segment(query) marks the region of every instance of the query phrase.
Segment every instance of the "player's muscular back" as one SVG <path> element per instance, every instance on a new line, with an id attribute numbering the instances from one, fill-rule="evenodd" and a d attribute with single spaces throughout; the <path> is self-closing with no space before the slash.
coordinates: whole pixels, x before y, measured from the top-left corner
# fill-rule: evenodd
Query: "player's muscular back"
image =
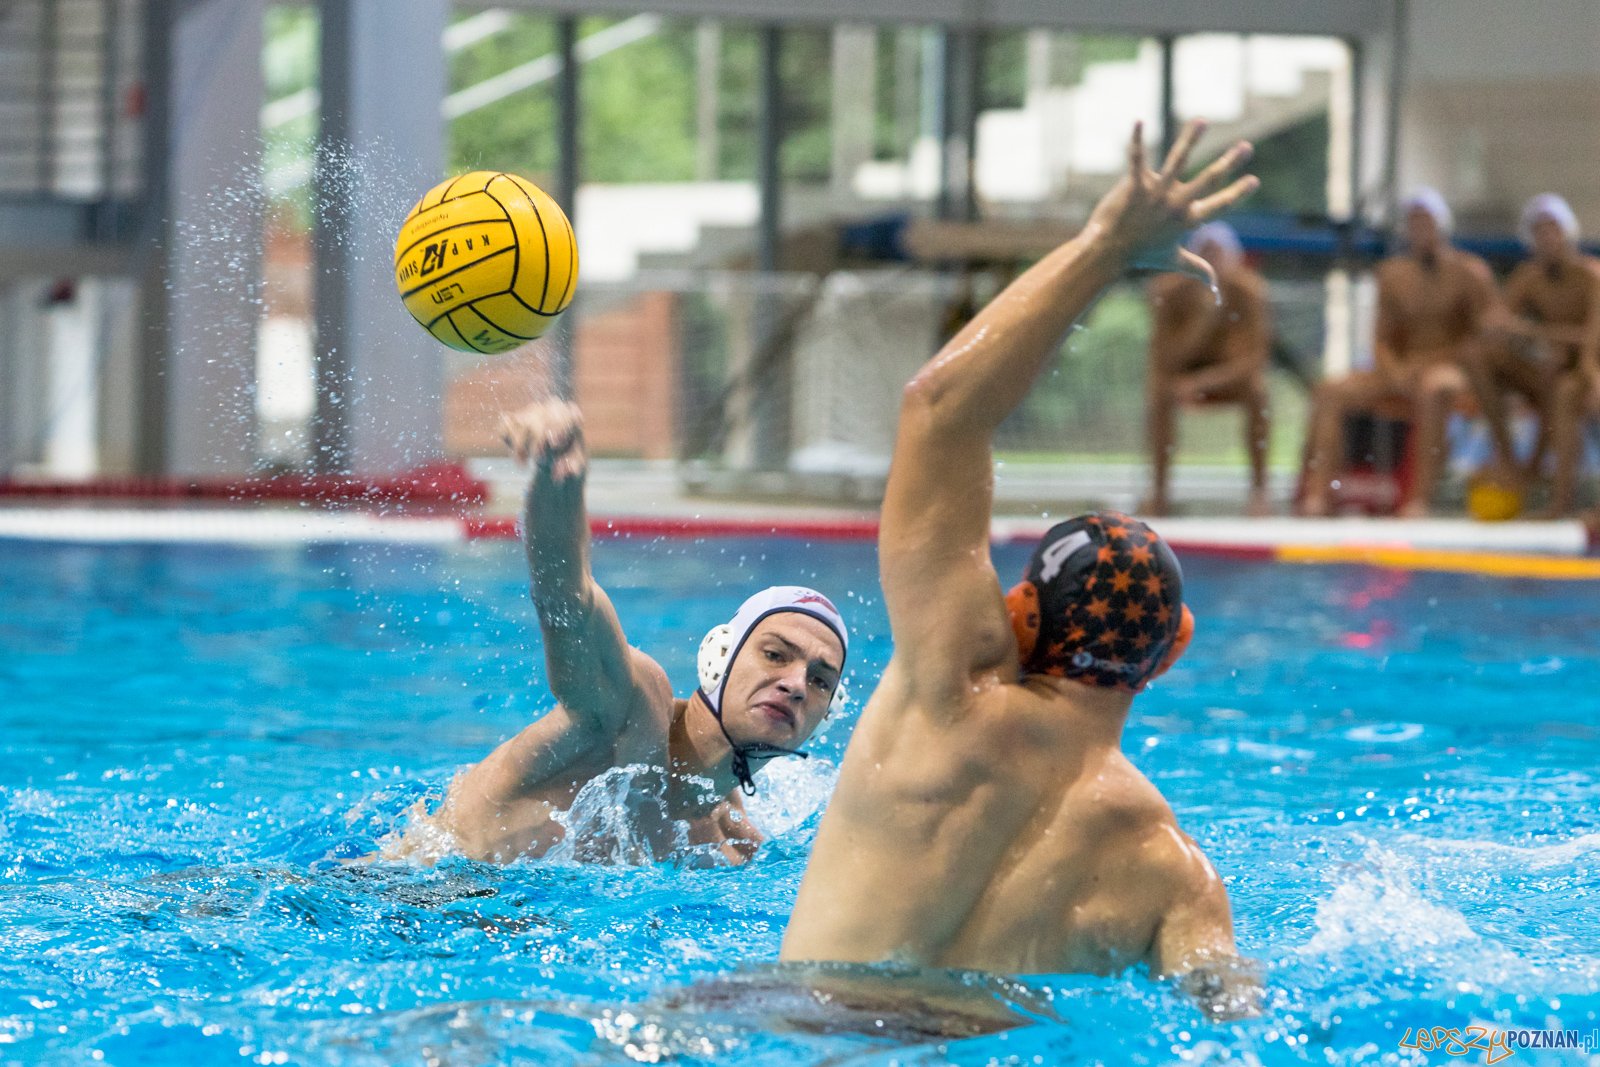
<path id="1" fill-rule="evenodd" d="M 1106 970 L 1142 957 L 1149 945 L 1154 918 L 1128 914 L 1132 891 L 1110 852 L 1133 850 L 1156 816 L 1171 817 L 1155 790 L 1120 757 L 1088 750 L 1076 736 L 1071 712 L 1021 686 L 990 684 L 957 720 L 938 720 L 905 701 L 888 673 L 874 703 L 889 697 L 901 702 L 865 713 L 847 756 L 784 944 L 784 957 L 871 961 L 897 957 L 935 965 L 992 968 L 999 971 Z"/>
<path id="2" fill-rule="evenodd" d="M 971 913 L 951 954 L 965 965 L 1008 972 L 1080 972 L 1112 974 L 1149 957 L 1157 928 L 1172 898 L 1173 847 L 1183 841 L 1169 808 L 1156 789 L 1113 747 L 1086 752 L 1081 768 L 1052 801 L 1040 806 Z"/>
<path id="3" fill-rule="evenodd" d="M 1394 256 L 1381 264 L 1377 273 L 1381 301 L 1400 354 L 1454 349 L 1477 332 L 1483 309 L 1483 292 L 1492 282 L 1487 266 L 1478 258 L 1452 249 L 1440 254 L 1429 267 L 1408 255 Z"/>

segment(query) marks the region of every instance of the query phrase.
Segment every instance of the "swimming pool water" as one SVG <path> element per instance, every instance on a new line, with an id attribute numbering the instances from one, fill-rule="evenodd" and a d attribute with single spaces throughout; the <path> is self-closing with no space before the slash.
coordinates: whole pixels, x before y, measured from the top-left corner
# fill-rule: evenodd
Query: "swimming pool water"
<path id="1" fill-rule="evenodd" d="M 286 550 L 66 546 L 10 542 L 0 554 L 0 1063 L 373 1064 L 626 1063 L 656 1055 L 718 1063 L 1355 1063 L 1449 1061 L 1398 1045 L 1414 1026 L 1600 1029 L 1600 590 L 1593 585 L 1187 559 L 1188 597 L 1200 624 L 1191 654 L 1136 704 L 1125 745 L 1229 881 L 1242 951 L 1265 962 L 1272 1004 L 1260 1020 L 1217 1026 L 1146 976 L 1029 978 L 1060 1019 L 985 1037 L 910 1048 L 876 1037 L 796 1032 L 752 1004 L 710 1016 L 650 1009 L 649 997 L 752 961 L 772 961 L 856 707 L 813 743 L 813 760 L 774 762 L 759 811 L 775 838 L 743 869 L 537 863 L 344 866 L 402 823 L 404 809 L 549 706 L 520 549 L 503 543 L 440 551 L 379 546 Z M 837 598 L 851 621 L 855 693 L 868 692 L 890 651 L 871 545 L 735 540 L 600 542 L 593 560 L 635 643 L 657 657 L 686 694 L 699 636 L 765 584 L 805 581 Z M 1520 1050 L 1510 1063 L 1600 1063 L 1600 1055 Z M 996 552 L 1003 577 L 1021 572 L 1024 548 Z"/>

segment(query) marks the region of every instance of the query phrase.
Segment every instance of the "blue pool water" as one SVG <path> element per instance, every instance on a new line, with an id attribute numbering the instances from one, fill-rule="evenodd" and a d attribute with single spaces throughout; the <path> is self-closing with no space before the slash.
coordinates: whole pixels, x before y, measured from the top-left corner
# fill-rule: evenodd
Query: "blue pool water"
<path id="1" fill-rule="evenodd" d="M 1600 1029 L 1600 587 L 1577 584 L 1187 559 L 1188 593 L 1201 625 L 1190 656 L 1136 704 L 1125 745 L 1229 881 L 1242 951 L 1265 962 L 1272 1005 L 1258 1021 L 1214 1026 L 1147 976 L 1029 978 L 1057 1019 L 1001 1034 L 909 1048 L 877 1037 L 811 1034 L 780 1023 L 755 1001 L 707 1015 L 650 1006 L 653 995 L 774 956 L 854 712 L 827 730 L 809 763 L 776 762 L 758 812 L 776 836 L 744 869 L 525 863 L 500 869 L 449 858 L 431 871 L 398 862 L 347 868 L 336 860 L 374 850 L 413 804 L 548 706 L 519 549 L 495 543 L 448 551 L 373 547 L 273 551 L 0 543 L 0 1063 L 324 1064 L 627 1063 L 657 1055 L 717 1063 L 1325 1063 L 1460 1062 L 1398 1047 L 1414 1026 Z M 868 690 L 890 651 L 871 545 L 716 540 L 600 543 L 594 561 L 636 644 L 659 658 L 685 693 L 699 636 L 756 587 L 803 580 L 837 597 L 852 620 L 856 692 Z M 1600 1063 L 1600 1055 L 1520 1050 L 1510 1063 Z M 1023 548 L 998 551 L 1003 576 L 1021 571 Z"/>

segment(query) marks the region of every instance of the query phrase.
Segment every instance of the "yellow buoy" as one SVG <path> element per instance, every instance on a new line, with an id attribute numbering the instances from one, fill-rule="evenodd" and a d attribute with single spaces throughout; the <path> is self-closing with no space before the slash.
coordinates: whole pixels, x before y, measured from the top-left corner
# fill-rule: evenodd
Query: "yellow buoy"
<path id="1" fill-rule="evenodd" d="M 1491 480 L 1479 479 L 1470 484 L 1467 496 L 1467 507 L 1470 514 L 1480 521 L 1495 522 L 1512 520 L 1522 513 L 1523 501 L 1521 493 Z"/>

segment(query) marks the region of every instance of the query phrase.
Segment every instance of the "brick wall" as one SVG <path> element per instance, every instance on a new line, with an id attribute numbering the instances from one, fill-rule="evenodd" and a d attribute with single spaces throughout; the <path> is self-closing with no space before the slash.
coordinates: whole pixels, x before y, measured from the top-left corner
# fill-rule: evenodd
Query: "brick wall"
<path id="1" fill-rule="evenodd" d="M 574 383 L 577 402 L 584 413 L 586 441 L 592 455 L 667 460 L 675 455 L 678 397 L 678 360 L 673 293 L 649 292 L 627 298 L 623 304 L 583 316 L 576 331 Z M 507 355 L 486 360 L 450 378 L 445 397 L 445 446 L 451 455 L 500 455 L 504 447 L 494 434 L 501 414 L 550 393 L 542 342 L 534 342 Z"/>
<path id="2" fill-rule="evenodd" d="M 585 416 L 586 439 L 592 454 L 653 459 L 671 459 L 675 454 L 678 364 L 673 293 L 647 291 L 629 299 L 625 304 L 585 318 L 577 333 L 575 383 L 576 399 Z"/>

